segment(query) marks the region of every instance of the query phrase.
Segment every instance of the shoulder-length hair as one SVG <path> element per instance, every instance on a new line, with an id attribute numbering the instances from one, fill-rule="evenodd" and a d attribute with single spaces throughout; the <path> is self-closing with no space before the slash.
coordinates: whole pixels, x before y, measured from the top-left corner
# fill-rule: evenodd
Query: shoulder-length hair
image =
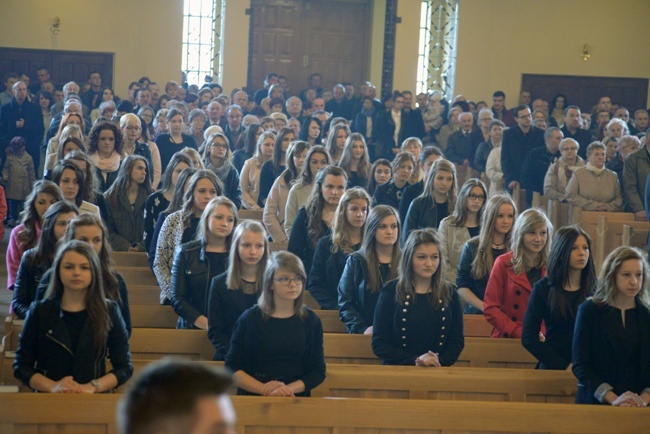
<path id="1" fill-rule="evenodd" d="M 513 219 L 513 227 L 516 220 L 517 214 L 517 208 L 515 203 L 509 195 L 501 194 L 491 197 L 487 202 L 481 220 L 481 230 L 478 236 L 478 246 L 475 258 L 472 262 L 471 272 L 474 279 L 481 279 L 489 276 L 494 264 L 494 259 L 492 248 L 492 242 L 495 231 L 496 222 L 499 215 L 499 210 L 502 205 L 508 205 L 512 207 Z M 505 250 L 509 250 L 511 241 L 512 229 L 505 235 Z"/>
<path id="2" fill-rule="evenodd" d="M 162 185 L 160 191 L 165 192 L 169 190 L 172 186 L 172 178 L 177 165 L 181 163 L 185 163 L 189 168 L 193 167 L 193 162 L 185 155 L 177 152 L 173 154 L 173 155 L 164 172 L 162 176 Z"/>
<path id="3" fill-rule="evenodd" d="M 301 141 L 292 141 L 287 150 L 286 157 L 286 165 L 287 169 L 283 173 L 283 179 L 286 184 L 290 186 L 299 175 L 299 170 L 295 164 L 294 157 L 301 154 L 304 150 L 309 150 L 310 146 L 307 142 Z M 307 165 L 307 160 L 305 159 L 304 165 Z"/>
<path id="4" fill-rule="evenodd" d="M 269 318 L 275 310 L 275 303 L 273 295 L 273 287 L 275 275 L 279 268 L 295 274 L 303 279 L 302 291 L 298 297 L 294 301 L 294 312 L 300 319 L 305 319 L 307 314 L 304 305 L 304 295 L 306 280 L 306 275 L 303 263 L 297 256 L 287 251 L 278 251 L 269 256 L 263 278 L 262 290 L 258 301 L 258 305 L 263 314 L 264 318 Z"/>
<path id="5" fill-rule="evenodd" d="M 170 203 L 164 212 L 170 214 L 179 210 L 182 208 L 184 201 L 184 197 L 186 189 L 189 185 L 189 181 L 191 178 L 199 169 L 197 169 L 191 166 L 182 171 L 178 177 L 176 186 L 174 188 L 174 194 Z"/>
<path id="6" fill-rule="evenodd" d="M 389 181 L 393 175 L 393 168 L 390 161 L 384 158 L 377 159 L 372 165 L 370 172 L 366 189 L 369 195 L 373 196 L 375 191 L 377 187 L 377 183 L 375 179 L 375 172 L 379 166 L 387 166 L 390 170 L 390 176 Z"/>
<path id="7" fill-rule="evenodd" d="M 513 271 L 517 274 L 526 273 L 532 268 L 536 268 L 541 266 L 545 267 L 548 263 L 552 234 L 553 236 L 553 228 L 552 224 L 543 212 L 537 208 L 532 208 L 525 211 L 521 214 L 515 223 L 512 233 L 512 246 L 513 256 L 512 261 Z M 547 239 L 543 248 L 537 256 L 536 263 L 530 263 L 525 254 L 524 239 L 524 235 L 541 227 L 547 228 Z"/>
<path id="8" fill-rule="evenodd" d="M 325 182 L 326 176 L 330 175 L 344 178 L 347 185 L 347 177 L 344 171 L 339 167 L 330 165 L 320 169 L 317 175 L 310 195 L 305 205 L 305 210 L 308 217 L 308 235 L 314 247 L 323 232 L 322 212 L 325 205 L 325 201 L 322 194 L 322 186 Z"/>
<path id="9" fill-rule="evenodd" d="M 306 157 L 304 166 L 296 182 L 296 185 L 303 187 L 307 186 L 312 184 L 317 174 L 313 174 L 310 167 L 310 162 L 313 155 L 319 153 L 324 155 L 327 161 L 327 165 L 332 165 L 332 159 L 329 153 L 325 147 L 320 145 L 315 145 L 310 148 Z"/>
<path id="10" fill-rule="evenodd" d="M 351 133 L 346 140 L 341 159 L 338 165 L 345 170 L 349 178 L 352 178 L 352 173 L 349 167 L 353 158 L 352 151 L 355 142 L 360 142 L 363 144 L 364 152 L 358 164 L 357 171 L 358 176 L 364 179 L 369 179 L 371 167 L 370 159 L 365 139 L 363 137 L 360 133 Z"/>
<path id="11" fill-rule="evenodd" d="M 249 232 L 260 234 L 262 236 L 264 252 L 257 266 L 255 285 L 255 292 L 258 293 L 262 290 L 262 285 L 265 269 L 270 252 L 269 249 L 268 235 L 266 230 L 260 222 L 252 220 L 244 220 L 233 230 L 232 243 L 230 247 L 226 282 L 228 289 L 235 290 L 239 290 L 244 287 L 245 283 L 242 276 L 242 261 L 238 251 L 241 240 L 244 235 Z"/>
<path id="12" fill-rule="evenodd" d="M 326 143 L 326 147 L 330 153 L 330 154 L 334 159 L 338 155 L 342 155 L 343 150 L 339 153 L 336 145 L 338 132 L 342 130 L 347 133 L 346 142 L 351 133 L 349 126 L 345 123 L 339 123 L 335 125 L 332 125 L 328 133 Z"/>
<path id="13" fill-rule="evenodd" d="M 431 279 L 431 285 L 432 291 L 429 297 L 432 306 L 447 307 L 452 297 L 453 285 L 444 279 L 444 253 L 442 243 L 436 231 L 431 228 L 426 228 L 412 231 L 405 242 L 400 263 L 400 270 L 396 290 L 396 300 L 401 306 L 410 299 L 415 299 L 415 279 L 412 265 L 414 253 L 418 246 L 425 244 L 432 244 L 438 247 L 439 253 L 439 264 L 437 269 Z"/>
<path id="14" fill-rule="evenodd" d="M 315 138 L 314 145 L 321 145 L 322 143 L 323 126 L 321 122 L 318 118 L 312 117 L 306 117 L 301 126 L 299 137 L 300 140 L 308 142 L 309 136 L 309 128 L 312 122 L 316 123 L 318 126 L 320 131 L 319 136 Z"/>
<path id="15" fill-rule="evenodd" d="M 92 326 L 93 342 L 97 355 L 104 354 L 106 347 L 106 342 L 109 332 L 113 325 L 109 314 L 105 296 L 104 287 L 101 277 L 101 269 L 98 256 L 89 244 L 79 241 L 70 241 L 61 246 L 57 253 L 53 266 L 53 276 L 49 283 L 45 298 L 62 297 L 64 289 L 60 271 L 65 254 L 71 251 L 75 252 L 86 257 L 90 265 L 90 269 L 92 276 L 91 282 L 87 290 L 85 297 L 85 301 L 87 313 Z"/>
<path id="16" fill-rule="evenodd" d="M 570 317 L 574 318 L 577 312 L 573 311 L 566 292 L 564 288 L 569 282 L 569 267 L 571 254 L 574 244 L 579 236 L 583 236 L 587 242 L 589 253 L 586 266 L 582 270 L 581 275 L 577 306 L 584 301 L 588 294 L 591 292 L 596 281 L 595 274 L 595 269 L 592 254 L 590 236 L 582 229 L 575 226 L 567 226 L 559 229 L 553 237 L 548 263 L 548 275 L 550 283 L 549 299 L 549 303 L 553 312 L 564 318 Z"/>
<path id="17" fill-rule="evenodd" d="M 381 289 L 382 283 L 386 283 L 398 277 L 399 273 L 399 264 L 401 257 L 401 246 L 399 241 L 401 237 L 401 226 L 398 212 L 393 207 L 385 205 L 376 205 L 370 212 L 367 218 L 363 240 L 359 252 L 365 258 L 367 266 L 367 276 L 368 286 L 373 293 L 378 293 Z M 391 262 L 389 266 L 389 273 L 384 282 L 382 279 L 379 261 L 376 248 L 377 247 L 376 236 L 377 232 L 382 221 L 388 216 L 394 216 L 398 227 L 396 237 L 396 241 L 393 247 Z"/>
<path id="18" fill-rule="evenodd" d="M 444 171 L 451 173 L 453 177 L 452 185 L 447 193 L 448 213 L 453 214 L 456 205 L 458 184 L 455 165 L 451 162 L 445 159 L 441 159 L 434 162 L 426 178 L 422 195 L 424 197 L 429 197 L 435 206 L 434 189 L 434 179 L 439 172 Z"/>
<path id="19" fill-rule="evenodd" d="M 131 176 L 137 162 L 141 160 L 145 165 L 146 174 L 145 181 L 137 188 L 148 197 L 152 192 L 151 182 L 149 174 L 150 170 L 147 159 L 139 155 L 134 154 L 125 158 L 120 166 L 117 177 L 111 187 L 106 191 L 105 195 L 108 205 L 115 207 L 119 206 L 119 195 L 126 195 L 128 190 L 133 182 Z"/>
<path id="20" fill-rule="evenodd" d="M 93 213 L 82 213 L 69 222 L 66 232 L 62 240 L 63 244 L 75 240 L 77 231 L 81 227 L 96 226 L 102 231 L 102 246 L 98 255 L 100 264 L 101 275 L 104 285 L 104 289 L 106 297 L 122 305 L 122 301 L 119 290 L 119 284 L 118 277 L 120 274 L 114 268 L 114 263 L 112 259 L 112 249 L 110 245 L 108 231 L 100 216 Z"/>
<path id="21" fill-rule="evenodd" d="M 21 223 L 23 227 L 17 235 L 19 246 L 25 250 L 34 247 L 38 239 L 38 234 L 37 227 L 40 227 L 42 223 L 41 218 L 38 214 L 35 206 L 38 195 L 42 193 L 50 195 L 58 202 L 64 200 L 61 190 L 56 183 L 45 180 L 40 180 L 35 183 L 33 189 L 27 197 L 24 204 L 23 210 L 21 213 Z"/>
<path id="22" fill-rule="evenodd" d="M 482 205 L 478 212 L 478 222 L 481 223 L 481 218 L 484 210 L 487 197 L 487 190 L 483 182 L 476 178 L 471 178 L 464 183 L 457 197 L 454 211 L 451 215 L 451 224 L 457 227 L 461 227 L 465 225 L 467 221 L 468 215 L 467 205 L 469 200 L 469 194 L 474 187 L 479 187 L 482 189 L 484 198 Z"/>
<path id="23" fill-rule="evenodd" d="M 215 187 L 218 196 L 223 195 L 223 185 L 214 172 L 210 170 L 202 169 L 195 172 L 190 179 L 187 189 L 183 195 L 183 203 L 181 207 L 181 222 L 184 229 L 189 227 L 193 216 L 194 216 L 194 191 L 199 181 L 203 179 L 207 179 L 211 181 Z M 199 225 L 199 231 L 201 226 Z"/>
<path id="24" fill-rule="evenodd" d="M 394 175 L 399 167 L 403 164 L 407 162 L 412 163 L 414 169 L 416 168 L 417 162 L 415 158 L 412 153 L 406 152 L 399 152 L 394 158 L 391 164 L 392 171 L 393 175 Z"/>
<path id="25" fill-rule="evenodd" d="M 58 241 L 55 237 L 55 228 L 58 217 L 62 214 L 73 212 L 78 215 L 79 211 L 77 207 L 70 202 L 64 200 L 53 204 L 43 216 L 43 225 L 41 235 L 35 247 L 36 251 L 35 259 L 37 264 L 44 267 L 49 267 L 54 259 L 57 248 Z"/>
<path id="26" fill-rule="evenodd" d="M 280 174 L 279 173 L 281 168 L 281 161 L 284 156 L 285 158 L 285 165 L 286 163 L 286 151 L 282 151 L 282 143 L 286 135 L 291 134 L 293 135 L 295 140 L 295 134 L 292 129 L 287 127 L 283 127 L 277 133 L 273 151 L 272 165 L 273 171 L 276 176 Z"/>
<path id="27" fill-rule="evenodd" d="M 231 232 L 226 238 L 226 247 L 229 251 L 231 246 L 234 232 L 238 225 L 238 214 L 236 205 L 229 199 L 227 197 L 218 195 L 218 196 L 212 199 L 205 208 L 201 216 L 197 230 L 197 234 L 196 239 L 205 239 L 207 234 L 209 233 L 209 225 L 210 215 L 215 211 L 218 206 L 222 205 L 228 208 L 231 212 L 234 218 L 233 230 Z"/>
<path id="28" fill-rule="evenodd" d="M 264 162 L 262 155 L 263 154 L 262 150 L 262 146 L 265 140 L 272 138 L 274 142 L 274 151 L 275 149 L 276 135 L 274 131 L 268 130 L 262 133 L 258 139 L 256 143 L 254 158 L 256 158 L 257 162 L 260 167 Z"/>
<path id="29" fill-rule="evenodd" d="M 115 141 L 114 151 L 120 155 L 122 155 L 123 147 L 123 138 L 120 129 L 113 123 L 106 121 L 97 121 L 92 127 L 87 138 L 88 142 L 88 151 L 91 155 L 98 150 L 99 136 L 102 130 L 109 130 L 113 132 Z"/>
<path id="30" fill-rule="evenodd" d="M 83 194 L 84 174 L 78 166 L 66 160 L 55 163 L 52 173 L 52 181 L 58 185 L 60 181 L 65 170 L 72 170 L 75 174 L 79 186 L 77 194 L 75 198 L 75 205 L 80 206 L 83 201 Z"/>
<path id="31" fill-rule="evenodd" d="M 179 151 L 178 152 L 188 157 L 192 163 L 192 167 L 199 169 L 205 169 L 205 166 L 201 157 L 201 156 L 197 150 L 192 148 L 186 147 Z"/>
<path id="32" fill-rule="evenodd" d="M 211 165 L 211 146 L 213 142 L 216 138 L 221 138 L 225 143 L 227 147 L 225 155 L 222 162 L 222 165 L 230 159 L 231 153 L 230 148 L 230 144 L 229 140 L 225 134 L 221 132 L 216 132 L 209 135 L 202 145 L 203 149 L 203 158 L 206 164 L 206 167 Z"/>
<path id="33" fill-rule="evenodd" d="M 83 200 L 84 200 L 90 203 L 95 203 L 96 199 L 96 192 L 98 188 L 98 182 L 94 163 L 84 151 L 76 150 L 65 156 L 64 161 L 77 165 L 76 161 L 81 161 L 85 162 L 85 170 L 81 170 L 84 172 L 84 181 L 81 187 Z"/>
<path id="34" fill-rule="evenodd" d="M 371 203 L 371 199 L 367 192 L 363 189 L 358 187 L 354 187 L 345 191 L 338 204 L 332 224 L 331 230 L 332 232 L 332 254 L 341 251 L 346 254 L 352 254 L 354 245 L 352 243 L 349 232 L 350 224 L 347 219 L 347 209 L 350 202 L 356 199 L 361 199 L 366 201 L 366 219 Z M 365 222 L 361 230 L 361 235 L 363 236 L 365 226 Z"/>
<path id="35" fill-rule="evenodd" d="M 616 284 L 616 277 L 623 263 L 629 260 L 637 260 L 642 262 L 643 269 L 642 274 L 642 283 L 640 291 L 636 298 L 646 309 L 650 309 L 650 296 L 649 281 L 650 275 L 648 263 L 643 252 L 639 249 L 627 246 L 620 246 L 612 251 L 606 258 L 603 264 L 598 278 L 598 282 L 592 298 L 597 304 L 608 304 L 613 305 L 615 297 L 619 289 Z"/>
<path id="36" fill-rule="evenodd" d="M 84 142 L 85 135 L 84 132 L 79 125 L 74 124 L 70 124 L 65 126 L 62 131 L 59 137 L 59 142 L 60 144 L 65 142 L 74 135 L 77 134 L 79 139 L 82 143 L 79 149 L 86 151 L 86 146 Z M 62 159 L 58 155 L 57 153 L 57 159 Z M 59 144 L 59 149 L 61 146 Z"/>

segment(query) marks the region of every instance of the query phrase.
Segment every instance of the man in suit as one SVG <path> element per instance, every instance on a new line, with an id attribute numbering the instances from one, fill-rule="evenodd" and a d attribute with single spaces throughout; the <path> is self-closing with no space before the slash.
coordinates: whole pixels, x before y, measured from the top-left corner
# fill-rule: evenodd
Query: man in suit
<path id="1" fill-rule="evenodd" d="M 544 146 L 544 131 L 532 125 L 532 116 L 530 108 L 524 105 L 521 105 L 515 108 L 516 120 L 516 125 L 505 131 L 503 135 L 501 161 L 504 177 L 504 182 L 508 189 L 512 190 L 520 185 L 521 171 L 521 166 L 528 152 L 533 149 L 540 146 Z"/>
<path id="2" fill-rule="evenodd" d="M 460 126 L 459 130 L 451 134 L 448 140 L 445 154 L 447 159 L 452 162 L 459 165 L 474 166 L 474 156 L 478 147 L 479 143 L 475 142 L 472 137 L 473 117 L 472 112 L 464 112 L 459 115 Z"/>

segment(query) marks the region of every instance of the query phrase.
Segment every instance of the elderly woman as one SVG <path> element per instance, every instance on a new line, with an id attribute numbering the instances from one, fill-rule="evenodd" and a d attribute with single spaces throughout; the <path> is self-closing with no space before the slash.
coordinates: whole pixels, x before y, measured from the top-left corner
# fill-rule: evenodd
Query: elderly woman
<path id="1" fill-rule="evenodd" d="M 607 161 L 606 166 L 609 169 L 617 173 L 621 186 L 623 186 L 623 173 L 625 161 L 628 155 L 638 150 L 641 146 L 641 142 L 638 137 L 630 135 L 625 135 L 618 141 L 618 151 L 613 158 Z"/>
<path id="2" fill-rule="evenodd" d="M 189 127 L 190 131 L 187 133 L 193 136 L 197 144 L 204 142 L 204 136 L 203 138 L 204 128 L 207 118 L 207 116 L 203 110 L 197 109 L 193 109 L 189 114 L 188 119 Z M 205 149 L 199 149 L 199 152 L 203 152 Z"/>
<path id="3" fill-rule="evenodd" d="M 627 125 L 624 121 L 619 118 L 612 118 L 607 124 L 605 128 L 605 135 L 608 137 L 614 137 L 619 140 L 623 135 L 629 134 L 629 129 Z"/>
<path id="4" fill-rule="evenodd" d="M 592 142 L 587 149 L 587 166 L 576 169 L 568 183 L 566 190 L 566 200 L 573 205 L 589 211 L 607 211 L 611 212 L 622 211 L 623 202 L 621 192 L 621 188 L 616 173 L 604 167 L 606 148 L 602 142 Z"/>
<path id="5" fill-rule="evenodd" d="M 566 187 L 573 174 L 576 169 L 585 165 L 584 160 L 578 155 L 579 143 L 575 140 L 571 138 L 566 138 L 559 143 L 559 150 L 561 154 L 561 158 L 551 164 L 546 174 L 544 181 L 544 195 L 553 200 L 565 201 Z"/>

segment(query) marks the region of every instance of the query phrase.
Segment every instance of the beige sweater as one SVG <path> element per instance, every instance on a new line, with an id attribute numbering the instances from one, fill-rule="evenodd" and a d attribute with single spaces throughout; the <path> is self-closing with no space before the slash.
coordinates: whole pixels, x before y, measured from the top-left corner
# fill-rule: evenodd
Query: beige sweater
<path id="1" fill-rule="evenodd" d="M 599 175 L 585 166 L 575 170 L 566 188 L 566 200 L 571 204 L 588 211 L 594 211 L 599 202 L 605 203 L 608 212 L 618 212 L 623 210 L 623 202 L 620 185 L 616 173 L 606 168 Z"/>

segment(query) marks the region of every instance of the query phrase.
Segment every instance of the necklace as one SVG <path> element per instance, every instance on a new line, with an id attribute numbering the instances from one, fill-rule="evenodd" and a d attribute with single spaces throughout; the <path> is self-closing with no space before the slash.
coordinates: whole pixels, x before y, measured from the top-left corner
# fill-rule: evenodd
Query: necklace
<path id="1" fill-rule="evenodd" d="M 498 244 L 494 242 L 492 242 L 492 247 L 496 249 L 500 249 L 505 246 L 506 243 L 505 242 L 500 244 Z"/>

